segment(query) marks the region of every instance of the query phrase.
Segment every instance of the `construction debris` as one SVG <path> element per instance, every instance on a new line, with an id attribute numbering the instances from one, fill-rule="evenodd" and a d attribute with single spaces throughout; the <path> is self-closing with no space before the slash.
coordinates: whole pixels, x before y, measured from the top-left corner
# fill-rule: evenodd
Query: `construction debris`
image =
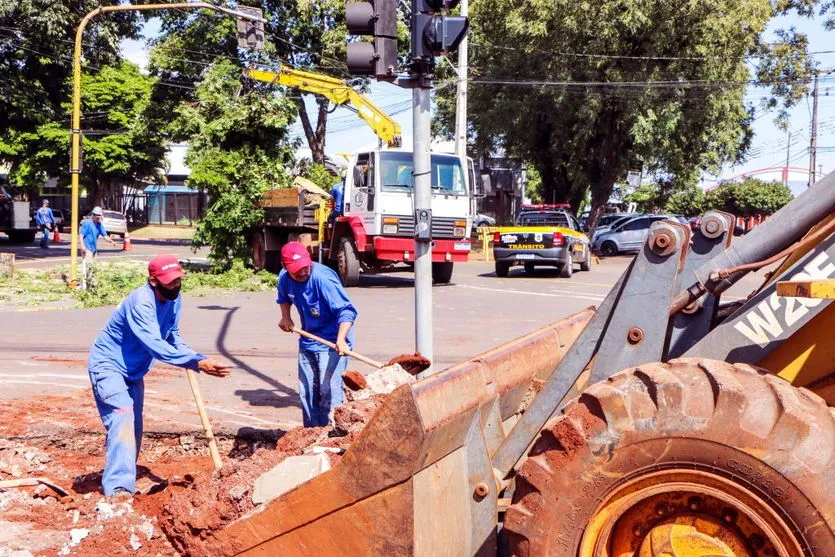
<path id="1" fill-rule="evenodd" d="M 323 454 L 307 454 L 309 455 L 290 456 L 274 467 L 257 478 L 253 487 L 252 502 L 256 505 L 262 504 L 275 498 L 331 468 L 328 457 Z"/>

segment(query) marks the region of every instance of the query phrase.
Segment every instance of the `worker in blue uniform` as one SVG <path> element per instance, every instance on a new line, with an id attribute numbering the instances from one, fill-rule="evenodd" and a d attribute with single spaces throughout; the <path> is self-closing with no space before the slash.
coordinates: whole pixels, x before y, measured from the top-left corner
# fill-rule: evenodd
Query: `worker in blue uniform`
<path id="1" fill-rule="evenodd" d="M 184 272 L 176 257 L 172 255 L 160 255 L 153 258 L 148 265 L 149 278 L 146 284 L 136 289 L 121 302 L 93 343 L 89 354 L 88 369 L 93 388 L 94 399 L 106 431 L 105 456 L 106 461 L 102 479 L 103 492 L 107 496 L 131 496 L 135 491 L 136 463 L 141 443 L 143 428 L 144 378 L 155 359 L 170 365 L 182 367 L 223 378 L 229 374 L 229 366 L 209 359 L 189 347 L 179 335 L 179 321 L 182 305 L 180 294 L 181 282 Z"/>
<path id="2" fill-rule="evenodd" d="M 328 424 L 332 410 L 343 402 L 343 384 L 342 375 L 346 369 L 348 357 L 344 355 L 353 345 L 353 324 L 357 317 L 357 312 L 335 272 L 326 266 L 313 262 L 306 247 L 298 242 L 289 242 L 282 248 L 281 257 L 284 268 L 279 275 L 277 302 L 280 306 L 281 316 L 279 328 L 291 333 L 295 325 L 291 315 L 291 307 L 295 306 L 301 320 L 301 328 L 335 344 L 336 350 L 304 337 L 300 337 L 298 361 L 299 389 L 304 427 L 323 426 Z"/>

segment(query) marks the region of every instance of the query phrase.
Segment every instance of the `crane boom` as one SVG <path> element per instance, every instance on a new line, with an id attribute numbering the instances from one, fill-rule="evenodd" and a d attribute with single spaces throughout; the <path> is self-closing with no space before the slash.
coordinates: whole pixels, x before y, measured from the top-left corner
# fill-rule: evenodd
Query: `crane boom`
<path id="1" fill-rule="evenodd" d="M 400 125 L 362 93 L 358 92 L 341 80 L 328 76 L 306 71 L 293 69 L 282 65 L 275 71 L 262 70 L 251 67 L 245 70 L 245 75 L 249 78 L 265 82 L 278 84 L 299 89 L 303 91 L 324 96 L 335 105 L 343 105 L 350 104 L 360 117 L 367 122 L 376 135 L 382 139 L 390 147 L 400 147 L 402 142 L 401 129 Z"/>

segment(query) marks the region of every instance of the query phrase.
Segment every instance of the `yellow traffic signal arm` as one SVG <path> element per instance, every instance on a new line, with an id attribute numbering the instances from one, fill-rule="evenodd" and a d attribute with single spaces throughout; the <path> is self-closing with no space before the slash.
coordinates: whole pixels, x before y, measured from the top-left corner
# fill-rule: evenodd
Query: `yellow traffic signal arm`
<path id="1" fill-rule="evenodd" d="M 348 102 L 362 119 L 366 121 L 375 133 L 379 137 L 390 147 L 401 147 L 401 126 L 364 95 L 356 91 L 341 80 L 325 75 L 290 68 L 282 66 L 275 71 L 271 71 L 249 68 L 244 72 L 247 77 L 264 82 L 275 83 L 290 87 L 297 88 L 303 91 L 324 96 L 335 105 L 344 105 Z"/>

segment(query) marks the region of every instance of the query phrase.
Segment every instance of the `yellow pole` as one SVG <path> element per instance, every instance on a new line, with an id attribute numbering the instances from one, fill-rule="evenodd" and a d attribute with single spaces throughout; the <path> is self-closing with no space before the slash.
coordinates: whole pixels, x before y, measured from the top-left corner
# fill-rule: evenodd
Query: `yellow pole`
<path id="1" fill-rule="evenodd" d="M 77 285 L 78 225 L 79 186 L 81 142 L 82 135 L 80 123 L 81 115 L 81 51 L 83 31 L 90 20 L 97 15 L 108 12 L 131 11 L 145 11 L 163 9 L 207 9 L 224 13 L 253 21 L 266 23 L 265 19 L 257 16 L 201 2 L 182 2 L 166 4 L 129 5 L 106 6 L 95 9 L 86 14 L 80 23 L 76 33 L 73 60 L 73 97 L 72 101 L 71 158 L 70 170 L 71 176 L 71 255 L 70 284 L 73 288 Z"/>

